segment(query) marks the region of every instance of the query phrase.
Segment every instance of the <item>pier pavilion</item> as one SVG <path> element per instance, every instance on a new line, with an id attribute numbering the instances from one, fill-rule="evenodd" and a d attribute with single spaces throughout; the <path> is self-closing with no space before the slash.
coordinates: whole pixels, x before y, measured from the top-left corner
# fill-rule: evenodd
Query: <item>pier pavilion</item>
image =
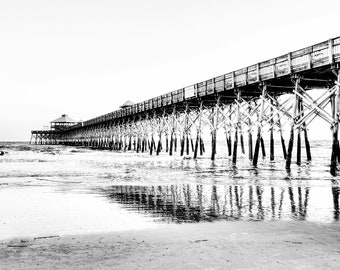
<path id="1" fill-rule="evenodd" d="M 50 122 L 50 129 L 40 130 L 32 130 L 31 132 L 31 136 L 30 143 L 34 142 L 36 144 L 58 144 L 62 143 L 61 140 L 62 136 L 62 132 L 66 130 L 76 124 L 78 124 L 78 122 L 69 117 L 67 114 L 63 114 L 58 118 Z"/>

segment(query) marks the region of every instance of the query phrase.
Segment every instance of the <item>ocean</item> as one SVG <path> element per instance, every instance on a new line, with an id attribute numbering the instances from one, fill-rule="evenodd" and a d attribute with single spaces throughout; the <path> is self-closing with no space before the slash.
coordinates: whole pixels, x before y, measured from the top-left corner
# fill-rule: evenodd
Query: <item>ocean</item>
<path id="1" fill-rule="evenodd" d="M 270 222 L 293 221 L 327 223 L 339 222 L 339 177 L 330 176 L 329 170 L 331 147 L 331 141 L 311 141 L 312 161 L 308 163 L 303 155 L 301 166 L 296 166 L 294 155 L 291 172 L 286 172 L 279 143 L 275 147 L 276 156 L 274 161 L 270 162 L 268 157 L 260 158 L 257 168 L 253 168 L 246 154 L 240 153 L 236 166 L 232 165 L 231 158 L 227 156 L 227 147 L 225 142 L 218 142 L 216 161 L 210 161 L 209 145 L 206 144 L 206 153 L 195 160 L 191 158 L 193 155 L 181 157 L 178 152 L 171 156 L 162 151 L 159 156 L 146 153 L 122 152 L 56 145 L 30 145 L 26 143 L 0 143 L 0 150 L 6 153 L 0 157 L 0 240 L 16 237 L 36 237 L 50 235 L 67 235 L 153 228 L 160 226 L 179 226 L 183 223 L 256 221 L 257 222 Z"/>

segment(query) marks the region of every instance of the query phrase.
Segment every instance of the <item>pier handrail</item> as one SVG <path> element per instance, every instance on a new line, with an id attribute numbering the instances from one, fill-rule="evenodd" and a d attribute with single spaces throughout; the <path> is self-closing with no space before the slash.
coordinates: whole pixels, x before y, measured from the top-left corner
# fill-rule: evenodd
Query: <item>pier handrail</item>
<path id="1" fill-rule="evenodd" d="M 331 65 L 340 61 L 340 37 L 336 37 L 320 43 L 265 61 L 234 71 L 170 92 L 148 100 L 137 103 L 131 106 L 102 115 L 83 122 L 82 126 L 75 125 L 68 129 L 72 129 L 89 126 L 103 122 L 110 121 L 128 116 L 134 115 L 156 109 L 184 102 L 196 98 L 203 98 L 224 91 L 232 91 L 236 88 L 267 81 L 271 79 L 277 78 L 293 74 L 327 65 Z"/>

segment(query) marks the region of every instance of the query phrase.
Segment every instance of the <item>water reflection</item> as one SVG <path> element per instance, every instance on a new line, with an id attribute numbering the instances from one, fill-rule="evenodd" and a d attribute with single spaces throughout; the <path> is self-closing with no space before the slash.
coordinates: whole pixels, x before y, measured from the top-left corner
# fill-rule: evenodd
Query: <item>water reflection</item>
<path id="1" fill-rule="evenodd" d="M 106 199 L 96 194 L 59 192 L 54 192 L 54 189 L 50 187 L 30 187 L 28 188 L 12 188 L 0 189 L 0 208 L 0 240 L 5 239 L 21 237 L 34 237 L 54 235 L 64 235 L 97 233 L 119 231 L 148 229 L 157 227 L 152 218 L 148 218 L 141 215 L 123 210 L 118 204 L 108 204 Z"/>
<path id="2" fill-rule="evenodd" d="M 126 209 L 146 215 L 157 217 L 163 221 L 180 223 L 185 222 L 192 222 L 222 220 L 248 220 L 252 221 L 269 220 L 303 220 L 329 222 L 339 220 L 339 186 L 335 182 L 331 188 L 333 200 L 325 194 L 327 189 L 329 193 L 329 187 L 293 186 L 290 182 L 286 186 L 279 187 L 275 186 L 249 185 L 213 185 L 191 184 L 159 185 L 150 186 L 130 185 L 116 185 L 103 190 L 104 194 L 112 201 L 120 204 Z M 316 197 L 311 197 L 311 189 L 314 193 Z"/>
<path id="3" fill-rule="evenodd" d="M 336 181 L 332 181 L 332 193 L 333 197 L 334 213 L 334 220 L 339 220 L 339 200 L 340 188 L 337 182 Z"/>

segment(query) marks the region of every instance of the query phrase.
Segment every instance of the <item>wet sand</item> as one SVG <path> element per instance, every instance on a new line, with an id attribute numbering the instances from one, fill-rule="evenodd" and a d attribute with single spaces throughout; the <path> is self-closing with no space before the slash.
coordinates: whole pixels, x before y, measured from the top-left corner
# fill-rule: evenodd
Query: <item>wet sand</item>
<path id="1" fill-rule="evenodd" d="M 241 269 L 245 268 L 252 269 L 339 269 L 340 261 L 340 224 L 324 224 L 299 221 L 283 222 L 253 222 L 235 221 L 233 222 L 222 222 L 160 226 L 156 229 L 151 229 L 89 235 L 57 236 L 46 238 L 24 238 L 5 240 L 0 241 L 0 269 Z"/>

